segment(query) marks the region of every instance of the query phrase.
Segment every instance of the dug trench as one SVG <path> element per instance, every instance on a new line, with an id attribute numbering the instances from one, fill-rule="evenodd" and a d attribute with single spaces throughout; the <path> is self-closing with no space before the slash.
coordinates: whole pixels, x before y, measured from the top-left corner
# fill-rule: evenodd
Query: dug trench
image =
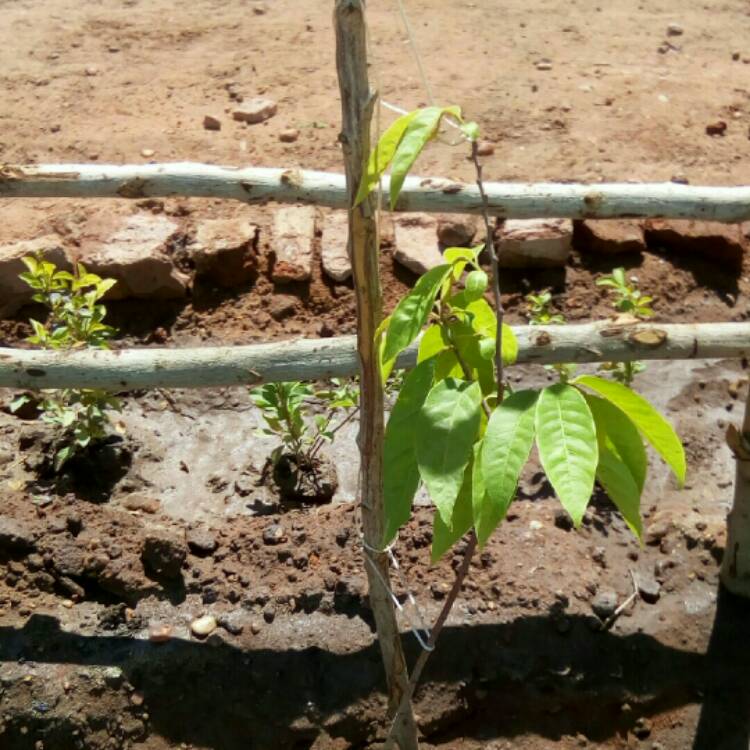
<path id="1" fill-rule="evenodd" d="M 341 430 L 327 454 L 336 472 L 337 488 L 330 504 L 284 504 L 264 469 L 274 441 L 258 434 L 261 418 L 244 389 L 129 393 L 106 456 L 83 462 L 60 481 L 46 469 L 55 436 L 33 414 L 0 413 L 0 481 L 4 494 L 0 525 L 0 745 L 11 750 L 104 749 L 365 748 L 382 739 L 386 730 L 382 666 L 367 598 L 357 508 L 356 423 Z M 723 436 L 729 421 L 738 421 L 747 390 L 744 362 L 650 363 L 635 386 L 669 416 L 687 445 L 689 484 L 680 491 L 657 461 L 644 497 L 645 543 L 641 548 L 601 492 L 595 498 L 580 530 L 571 529 L 537 463 L 529 465 L 507 520 L 478 557 L 415 699 L 424 746 L 450 749 L 623 747 L 745 750 L 749 737 L 750 696 L 744 678 L 750 665 L 742 636 L 749 606 L 718 592 L 734 466 Z M 261 244 L 257 279 L 231 292 L 197 281 L 185 300 L 110 302 L 111 321 L 125 330 L 115 345 L 182 345 L 352 333 L 355 320 L 351 284 L 327 281 L 316 261 L 310 282 L 279 287 L 270 280 L 270 252 Z M 666 252 L 653 236 L 640 252 L 608 256 L 576 249 L 565 268 L 505 272 L 505 296 L 511 322 L 523 322 L 523 294 L 552 286 L 555 306 L 573 320 L 606 317 L 609 302 L 594 280 L 621 264 L 655 297 L 656 321 L 745 320 L 746 270 L 714 263 L 705 254 Z M 395 548 L 404 575 L 393 583 L 402 602 L 411 590 L 430 622 L 441 607 L 462 551 L 430 565 L 430 513 L 424 497 Z M 381 265 L 387 310 L 415 280 L 384 248 Z M 5 345 L 21 345 L 32 309 L 24 308 L 2 323 Z M 511 382 L 546 383 L 550 375 L 540 367 L 511 369 Z M 404 645 L 412 663 L 419 647 L 402 617 Z"/>

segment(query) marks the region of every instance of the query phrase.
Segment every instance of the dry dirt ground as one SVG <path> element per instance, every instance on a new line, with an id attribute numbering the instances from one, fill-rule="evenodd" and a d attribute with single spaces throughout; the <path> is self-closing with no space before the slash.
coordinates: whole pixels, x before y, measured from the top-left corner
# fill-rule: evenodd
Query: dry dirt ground
<path id="1" fill-rule="evenodd" d="M 382 671 L 372 631 L 353 504 L 352 431 L 335 448 L 341 486 L 334 505 L 283 513 L 258 477 L 269 446 L 253 437 L 257 419 L 243 390 L 135 395 L 125 400 L 126 439 L 95 466 L 98 481 L 57 488 L 37 480 L 48 435 L 38 424 L 0 412 L 0 747 L 14 750 L 364 748 L 382 736 Z M 477 562 L 418 695 L 417 711 L 427 747 L 538 750 L 584 747 L 715 750 L 746 750 L 750 740 L 746 605 L 720 593 L 717 580 L 733 466 L 722 433 L 746 397 L 741 362 L 651 365 L 638 385 L 674 419 L 686 442 L 691 477 L 679 492 L 659 466 L 645 498 L 647 545 L 639 549 L 604 497 L 597 497 L 581 531 L 569 531 L 535 465 L 526 473 L 514 512 Z M 0 0 L 0 163 L 183 161 L 341 170 L 330 1 L 321 0 L 96 2 Z M 743 0 L 703 5 L 665 0 L 634 3 L 406 0 L 434 97 L 462 105 L 496 147 L 484 169 L 492 180 L 688 180 L 694 184 L 750 184 L 750 5 Z M 276 289 L 266 276 L 235 293 L 196 289 L 191 299 L 155 305 L 113 303 L 112 316 L 128 343 L 208 341 L 244 342 L 286 336 L 344 334 L 355 327 L 351 285 L 329 283 L 317 269 L 311 284 L 283 290 L 296 296 L 294 314 L 277 323 L 267 311 Z M 573 320 L 606 315 L 606 301 L 592 280 L 623 262 L 655 297 L 658 320 L 745 320 L 748 316 L 747 259 L 739 271 L 706 258 L 668 256 L 654 249 L 615 260 L 574 256 L 566 270 L 508 275 L 506 303 L 518 323 L 522 293 L 551 285 L 557 305 Z M 428 101 L 398 16 L 397 0 L 370 0 L 372 74 L 386 100 L 408 109 Z M 407 580 L 430 617 L 441 604 L 454 560 L 428 566 L 430 528 L 422 507 L 397 546 Z M 0 242 L 61 232 L 93 208 L 83 201 L 0 200 Z M 606 632 L 591 610 L 596 595 L 611 590 L 622 603 L 632 592 L 631 573 L 662 585 L 655 604 L 640 599 Z M 246 216 L 268 227 L 273 209 L 172 198 L 163 210 L 184 218 Z M 418 173 L 472 178 L 463 150 L 439 143 L 419 162 Z M 231 91 L 275 98 L 279 113 L 261 126 L 233 122 Z M 384 252 L 382 263 L 387 307 L 414 281 Z M 223 623 L 205 642 L 190 637 L 189 623 L 206 612 Z M 0 327 L 5 345 L 17 343 L 26 331 L 26 310 Z M 151 206 L 99 201 L 96 210 L 115 213 L 154 210 Z M 279 132 L 292 126 L 301 132 L 296 143 L 280 143 Z M 207 113 L 223 121 L 219 132 L 202 128 Z M 724 136 L 708 136 L 706 126 L 725 121 Z M 161 627 L 172 629 L 169 643 L 151 642 Z M 408 630 L 404 638 L 411 659 L 417 652 Z"/>

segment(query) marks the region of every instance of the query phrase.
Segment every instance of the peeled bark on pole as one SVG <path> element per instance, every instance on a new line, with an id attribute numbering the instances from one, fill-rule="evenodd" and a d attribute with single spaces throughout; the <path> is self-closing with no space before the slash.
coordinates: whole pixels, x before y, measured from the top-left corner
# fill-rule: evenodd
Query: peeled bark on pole
<path id="1" fill-rule="evenodd" d="M 361 507 L 370 602 L 373 610 L 386 673 L 390 714 L 396 711 L 408 686 L 408 674 L 393 603 L 386 585 L 389 579 L 387 555 L 371 551 L 381 546 L 384 527 L 383 479 L 383 448 L 384 426 L 383 396 L 375 334 L 383 316 L 379 276 L 378 247 L 374 200 L 368 199 L 349 212 L 349 245 L 357 303 L 358 345 L 361 379 L 361 409 L 359 443 L 361 462 Z M 370 125 L 375 97 L 369 86 L 367 71 L 366 31 L 363 0 L 336 0 L 335 13 L 337 67 L 342 103 L 342 131 L 340 136 L 345 158 L 349 207 L 353 206 L 364 164 L 370 149 Z M 395 736 L 402 750 L 417 750 L 418 742 L 413 712 L 408 710 L 395 730 Z"/>
<path id="2" fill-rule="evenodd" d="M 342 174 L 289 168 L 248 167 L 237 168 L 185 162 L 177 163 L 126 165 L 89 164 L 0 164 L 0 198 L 72 197 L 141 199 L 178 196 L 222 198 L 263 205 L 269 201 L 312 204 L 334 208 L 346 208 L 345 178 Z M 648 218 L 697 219 L 732 223 L 750 220 L 750 186 L 728 187 L 682 185 L 673 183 L 614 183 L 608 184 L 512 183 L 484 182 L 489 215 L 505 218 Z M 405 180 L 395 211 L 481 214 L 484 207 L 477 186 L 441 177 L 410 176 Z M 382 183 L 383 206 L 387 205 L 390 178 L 384 177 Z"/>
<path id="3" fill-rule="evenodd" d="M 721 571 L 721 582 L 731 592 L 742 597 L 750 597 L 750 393 L 746 405 L 741 432 L 731 424 L 727 432 L 727 441 L 734 454 L 736 462 L 736 470 L 733 507 L 729 514 L 727 522 L 727 541 Z"/>

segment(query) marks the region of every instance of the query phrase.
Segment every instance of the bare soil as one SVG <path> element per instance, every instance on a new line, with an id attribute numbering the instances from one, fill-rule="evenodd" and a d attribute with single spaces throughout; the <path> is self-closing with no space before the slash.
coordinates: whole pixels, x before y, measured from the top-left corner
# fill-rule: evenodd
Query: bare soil
<path id="1" fill-rule="evenodd" d="M 254 433 L 260 419 L 243 390 L 133 394 L 125 399 L 122 442 L 60 483 L 43 476 L 52 435 L 42 424 L 0 412 L 0 746 L 11 750 L 365 748 L 384 736 L 382 670 L 367 599 L 357 516 L 355 428 L 343 431 L 330 454 L 340 481 L 332 504 L 285 511 L 261 475 L 271 444 Z M 425 747 L 539 750 L 586 747 L 745 750 L 750 741 L 746 604 L 725 595 L 717 583 L 734 465 L 722 435 L 746 396 L 744 362 L 650 364 L 638 388 L 667 412 L 686 441 L 690 479 L 680 491 L 657 462 L 644 499 L 648 539 L 639 548 L 605 497 L 596 497 L 580 532 L 568 529 L 537 466 L 528 469 L 510 517 L 477 560 L 416 698 Z M 192 161 L 341 170 L 331 4 L 312 0 L 178 4 L 167 0 L 34 3 L 0 0 L 0 163 Z M 683 180 L 712 184 L 749 184 L 750 7 L 742 0 L 706 7 L 670 1 L 633 3 L 408 0 L 415 36 L 437 99 L 461 103 L 496 146 L 485 173 L 492 180 Z M 198 285 L 184 302 L 111 304 L 110 318 L 124 332 L 118 345 L 248 341 L 354 332 L 354 291 L 324 278 L 317 263 L 311 283 L 276 288 L 267 275 L 272 208 L 174 199 L 156 202 L 0 201 L 0 242 L 73 232 L 82 215 L 163 210 L 189 227 L 204 218 L 244 216 L 261 225 L 261 266 L 257 282 L 231 292 Z M 505 298 L 512 322 L 522 322 L 522 294 L 547 287 L 571 321 L 603 317 L 611 311 L 594 279 L 622 263 L 654 297 L 658 321 L 747 320 L 748 273 L 707 257 L 679 256 L 652 245 L 645 253 L 608 259 L 575 253 L 567 269 L 505 275 Z M 394 3 L 370 1 L 373 76 L 386 100 L 409 109 L 428 101 Z M 406 581 L 430 620 L 437 614 L 459 556 L 429 565 L 429 509 L 420 506 L 396 547 Z M 622 604 L 633 591 L 631 574 L 660 584 L 658 601 L 638 598 L 607 631 L 592 610 L 596 597 L 610 590 Z M 419 173 L 472 179 L 465 151 L 440 143 L 419 161 Z M 275 98 L 280 112 L 261 126 L 233 122 L 230 90 Z M 395 264 L 387 246 L 381 260 L 386 308 L 391 308 L 415 278 Z M 0 325 L 0 345 L 17 345 L 27 333 L 28 308 Z M 221 624 L 205 641 L 190 635 L 190 622 L 210 612 Z M 279 293 L 294 297 L 290 314 L 277 321 L 269 312 Z M 543 383 L 545 372 L 520 367 L 512 376 Z M 296 143 L 281 143 L 279 133 L 290 126 L 301 130 Z M 404 641 L 412 661 L 418 648 L 404 619 Z M 220 132 L 202 128 L 206 113 L 222 119 Z M 725 136 L 708 136 L 706 126 L 725 120 Z M 684 33 L 668 37 L 668 24 L 677 22 Z"/>

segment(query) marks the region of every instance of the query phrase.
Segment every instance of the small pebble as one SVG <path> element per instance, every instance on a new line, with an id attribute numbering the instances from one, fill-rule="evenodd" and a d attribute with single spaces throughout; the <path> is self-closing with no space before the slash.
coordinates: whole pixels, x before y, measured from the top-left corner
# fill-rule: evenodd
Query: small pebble
<path id="1" fill-rule="evenodd" d="M 279 524 L 272 524 L 264 529 L 262 536 L 264 543 L 268 545 L 273 545 L 278 544 L 285 539 L 285 533 L 283 527 Z"/>
<path id="2" fill-rule="evenodd" d="M 148 148 L 145 148 L 141 150 L 141 155 L 145 158 L 150 158 L 154 156 L 156 152 L 152 149 Z"/>
<path id="3" fill-rule="evenodd" d="M 149 625 L 149 641 L 153 643 L 165 643 L 171 639 L 173 630 L 171 626 L 167 624 L 156 623 Z"/>
<path id="4" fill-rule="evenodd" d="M 297 129 L 290 128 L 284 130 L 279 133 L 279 140 L 284 143 L 293 143 L 297 141 L 300 133 Z"/>
<path id="5" fill-rule="evenodd" d="M 646 739 L 651 735 L 652 727 L 650 720 L 644 717 L 641 717 L 635 722 L 634 733 L 637 738 L 641 740 Z"/>
<path id="6" fill-rule="evenodd" d="M 651 604 L 656 603 L 660 597 L 661 586 L 655 578 L 648 576 L 638 576 L 638 590 L 639 594 L 644 601 Z"/>
<path id="7" fill-rule="evenodd" d="M 204 115 L 203 121 L 203 125 L 204 129 L 211 131 L 217 131 L 221 130 L 222 125 L 219 119 L 211 115 L 206 114 L 208 115 Z"/>
<path id="8" fill-rule="evenodd" d="M 195 620 L 191 624 L 191 631 L 197 638 L 205 638 L 215 630 L 217 626 L 217 621 L 212 615 L 206 615 Z"/>
<path id="9" fill-rule="evenodd" d="M 684 31 L 680 25 L 676 23 L 670 23 L 667 28 L 667 35 L 672 37 L 679 36 L 683 35 Z"/>
<path id="10" fill-rule="evenodd" d="M 477 152 L 478 156 L 490 156 L 494 154 L 495 150 L 494 144 L 488 141 L 479 141 L 477 148 Z"/>
<path id="11" fill-rule="evenodd" d="M 592 610 L 600 619 L 605 620 L 612 616 L 617 608 L 618 602 L 618 597 L 615 591 L 609 590 L 602 590 L 596 595 L 591 604 Z"/>
<path id="12" fill-rule="evenodd" d="M 721 120 L 710 124 L 706 126 L 705 131 L 707 135 L 714 137 L 720 136 L 724 136 L 726 132 L 727 128 L 727 123 Z"/>

